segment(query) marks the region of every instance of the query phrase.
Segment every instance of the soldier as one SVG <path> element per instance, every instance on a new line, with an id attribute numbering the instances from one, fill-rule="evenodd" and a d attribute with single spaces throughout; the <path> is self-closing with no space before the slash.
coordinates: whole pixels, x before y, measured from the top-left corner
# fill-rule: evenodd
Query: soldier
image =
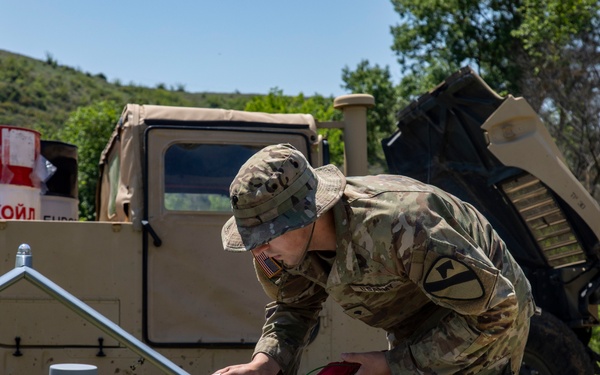
<path id="1" fill-rule="evenodd" d="M 487 220 L 470 205 L 437 188 L 403 176 L 385 175 L 345 178 L 333 164 L 313 169 L 301 153 L 289 144 L 266 146 L 242 166 L 230 187 L 233 216 L 222 228 L 223 247 L 226 251 L 252 252 L 257 275 L 265 291 L 274 300 L 266 306 L 266 322 L 250 363 L 221 368 L 216 374 L 295 374 L 310 332 L 315 325 L 323 302 L 329 295 L 351 316 L 387 332 L 389 351 L 341 354 L 344 361 L 360 363 L 359 375 L 392 374 L 518 374 L 534 307 L 530 286 L 523 273 Z"/>

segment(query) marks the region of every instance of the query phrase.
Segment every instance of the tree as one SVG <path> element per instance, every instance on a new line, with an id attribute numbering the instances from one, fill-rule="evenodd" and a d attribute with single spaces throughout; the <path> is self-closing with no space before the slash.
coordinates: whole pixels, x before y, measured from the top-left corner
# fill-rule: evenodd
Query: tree
<path id="1" fill-rule="evenodd" d="M 420 76 L 430 69 L 446 69 L 444 76 L 449 75 L 464 65 L 473 65 L 487 82 L 498 91 L 507 91 L 515 95 L 520 94 L 518 84 L 521 71 L 513 58 L 525 53 L 520 40 L 512 35 L 511 31 L 517 29 L 521 22 L 518 11 L 520 0 L 452 0 L 448 1 L 430 0 L 392 0 L 395 9 L 400 15 L 402 22 L 398 25 L 391 27 L 391 32 L 394 38 L 392 49 L 397 53 L 401 70 L 404 74 Z"/>
<path id="2" fill-rule="evenodd" d="M 333 107 L 333 99 L 324 97 L 317 94 L 307 98 L 301 93 L 296 96 L 287 96 L 283 95 L 283 91 L 277 88 L 272 88 L 267 96 L 255 96 L 246 104 L 245 109 L 247 111 L 271 113 L 301 113 L 312 114 L 315 119 L 319 121 L 325 121 L 340 120 L 341 116 Z M 343 165 L 343 146 L 342 131 L 338 129 L 320 129 L 319 132 L 323 137 L 329 140 L 330 150 L 330 162 L 338 166 Z"/>
<path id="3" fill-rule="evenodd" d="M 107 143 L 115 125 L 119 118 L 121 106 L 111 101 L 102 101 L 85 107 L 81 107 L 72 113 L 59 133 L 59 138 L 65 142 L 78 146 L 78 178 L 79 200 L 79 215 L 81 220 L 95 220 L 95 198 L 96 188 L 99 176 L 99 169 L 98 165 L 102 151 Z"/>
<path id="4" fill-rule="evenodd" d="M 395 127 L 395 117 L 396 113 L 399 109 L 398 92 L 391 80 L 391 75 L 388 67 L 382 68 L 378 65 L 371 67 L 368 60 L 363 60 L 358 64 L 356 69 L 352 72 L 347 66 L 342 70 L 343 87 L 353 93 L 367 93 L 373 95 L 375 102 L 375 107 L 371 109 L 367 112 L 367 147 L 368 159 L 371 169 L 376 172 L 382 172 L 386 167 L 386 165 L 381 145 L 381 140 L 392 133 Z"/>

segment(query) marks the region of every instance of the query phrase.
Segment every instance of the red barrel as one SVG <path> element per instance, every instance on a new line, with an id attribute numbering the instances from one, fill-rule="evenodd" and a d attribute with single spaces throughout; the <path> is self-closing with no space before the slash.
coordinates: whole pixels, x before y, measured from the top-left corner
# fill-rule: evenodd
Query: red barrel
<path id="1" fill-rule="evenodd" d="M 33 174 L 37 160 L 40 154 L 40 134 L 36 131 L 28 129 L 4 125 L 0 125 L 0 184 L 7 184 L 34 187 L 39 188 L 39 181 Z"/>

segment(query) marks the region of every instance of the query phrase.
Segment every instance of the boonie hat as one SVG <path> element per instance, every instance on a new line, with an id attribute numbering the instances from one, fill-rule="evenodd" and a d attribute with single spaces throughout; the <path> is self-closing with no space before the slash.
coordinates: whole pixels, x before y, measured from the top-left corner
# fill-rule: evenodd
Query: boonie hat
<path id="1" fill-rule="evenodd" d="M 289 144 L 278 144 L 265 147 L 252 156 L 240 169 L 230 187 L 230 197 L 233 215 L 222 228 L 221 235 L 224 249 L 228 251 L 246 251 L 268 242 L 286 232 L 306 226 L 313 222 L 336 203 L 342 196 L 346 182 L 344 176 L 334 164 L 313 169 L 302 153 Z"/>

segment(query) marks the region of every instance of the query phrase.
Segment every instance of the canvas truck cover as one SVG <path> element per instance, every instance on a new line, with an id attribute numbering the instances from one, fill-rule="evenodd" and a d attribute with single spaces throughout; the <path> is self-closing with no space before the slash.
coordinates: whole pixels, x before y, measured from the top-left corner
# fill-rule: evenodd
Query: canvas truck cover
<path id="1" fill-rule="evenodd" d="M 314 163 L 319 160 L 317 146 L 319 139 L 314 118 L 306 114 L 272 114 L 232 110 L 128 104 L 125 108 L 100 159 L 100 178 L 96 200 L 97 220 L 104 221 L 132 222 L 136 230 L 141 230 L 141 221 L 144 216 L 143 207 L 144 193 L 143 177 L 144 167 L 144 133 L 151 126 L 170 126 L 174 128 L 249 129 L 255 130 L 277 128 L 279 132 L 286 131 L 297 133 L 304 133 L 311 143 L 310 148 L 312 155 L 307 155 Z M 199 131 L 198 137 L 203 137 Z"/>
<path id="2" fill-rule="evenodd" d="M 437 186 L 472 204 L 485 215 L 507 244 L 509 249 L 530 279 L 538 305 L 575 327 L 597 323 L 597 305 L 600 298 L 600 270 L 597 265 L 600 231 L 600 209 L 597 203 L 570 172 L 563 157 L 537 115 L 523 98 L 500 97 L 470 68 L 466 67 L 452 75 L 434 89 L 420 97 L 398 113 L 398 131 L 382 142 L 390 172 L 409 176 Z M 550 284 L 551 280 L 560 281 L 561 286 Z"/>

